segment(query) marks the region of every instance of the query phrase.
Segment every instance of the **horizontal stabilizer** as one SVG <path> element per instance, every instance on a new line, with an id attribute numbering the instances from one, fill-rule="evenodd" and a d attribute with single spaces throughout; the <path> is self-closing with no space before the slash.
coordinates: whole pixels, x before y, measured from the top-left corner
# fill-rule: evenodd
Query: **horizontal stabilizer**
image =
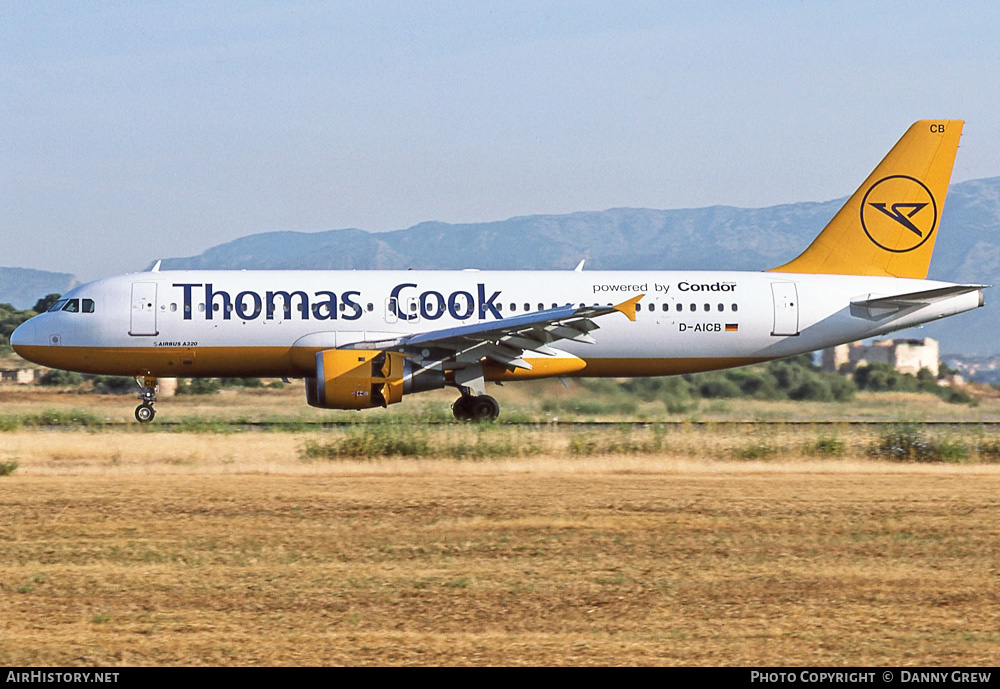
<path id="1" fill-rule="evenodd" d="M 976 284 L 974 285 L 953 285 L 946 287 L 889 296 L 874 295 L 870 294 L 866 297 L 852 300 L 852 306 L 875 308 L 902 308 L 927 304 L 947 298 L 980 290 L 989 286 Z"/>
<path id="2" fill-rule="evenodd" d="M 979 306 L 983 305 L 983 295 L 981 290 L 988 286 L 975 284 L 976 285 L 956 285 L 888 296 L 871 294 L 856 298 L 851 301 L 850 310 L 854 316 L 871 320 L 881 320 L 895 315 L 902 311 L 909 309 L 918 309 L 932 303 L 975 292 L 979 292 Z"/>

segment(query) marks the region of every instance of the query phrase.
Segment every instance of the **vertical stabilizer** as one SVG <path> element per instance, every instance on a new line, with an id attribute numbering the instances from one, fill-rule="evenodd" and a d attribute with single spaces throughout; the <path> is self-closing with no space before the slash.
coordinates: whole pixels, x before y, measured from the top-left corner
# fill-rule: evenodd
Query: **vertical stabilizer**
<path id="1" fill-rule="evenodd" d="M 834 274 L 926 278 L 963 125 L 962 120 L 925 120 L 914 123 L 893 148 L 807 249 L 796 259 L 772 270 L 776 272 Z"/>

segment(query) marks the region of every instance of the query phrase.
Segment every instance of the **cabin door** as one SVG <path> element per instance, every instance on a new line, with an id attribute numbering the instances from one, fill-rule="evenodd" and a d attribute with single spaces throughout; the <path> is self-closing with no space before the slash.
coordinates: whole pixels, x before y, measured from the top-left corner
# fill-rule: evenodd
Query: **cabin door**
<path id="1" fill-rule="evenodd" d="M 129 334 L 133 336 L 153 336 L 158 335 L 156 324 L 156 282 L 137 282 L 132 284 L 130 329 Z"/>

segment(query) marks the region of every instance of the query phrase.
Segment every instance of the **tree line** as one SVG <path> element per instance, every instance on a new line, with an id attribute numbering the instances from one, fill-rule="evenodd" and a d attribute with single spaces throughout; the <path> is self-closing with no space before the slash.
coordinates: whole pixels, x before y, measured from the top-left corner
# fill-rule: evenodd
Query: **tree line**
<path id="1" fill-rule="evenodd" d="M 726 370 L 656 378 L 635 378 L 621 382 L 591 379 L 582 382 L 586 388 L 595 393 L 612 393 L 616 388 L 642 401 L 662 400 L 669 410 L 682 412 L 696 399 L 740 398 L 765 400 L 848 401 L 859 391 L 880 392 L 928 392 L 952 403 L 972 403 L 973 399 L 964 392 L 940 384 L 929 370 L 923 369 L 916 375 L 900 372 L 887 363 L 874 363 L 858 367 L 850 378 L 839 373 L 822 371 L 814 362 L 811 353 L 762 364 Z"/>
<path id="2" fill-rule="evenodd" d="M 47 310 L 62 296 L 58 294 L 50 294 L 45 297 L 39 299 L 31 309 L 20 310 L 7 303 L 0 303 L 0 354 L 9 354 L 13 352 L 10 346 L 10 335 L 20 324 L 32 317 Z"/>

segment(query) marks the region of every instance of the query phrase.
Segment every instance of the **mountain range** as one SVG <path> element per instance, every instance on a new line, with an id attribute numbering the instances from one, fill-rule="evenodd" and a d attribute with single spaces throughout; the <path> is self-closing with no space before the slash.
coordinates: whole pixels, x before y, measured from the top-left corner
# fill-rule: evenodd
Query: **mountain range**
<path id="1" fill-rule="evenodd" d="M 49 294 L 65 292 L 77 284 L 75 277 L 69 274 L 13 267 L 0 267 L 0 303 L 10 304 L 18 309 L 28 309 L 35 305 L 39 299 Z"/>
<path id="2" fill-rule="evenodd" d="M 278 231 L 247 236 L 206 250 L 197 256 L 162 259 L 161 269 L 342 269 L 371 270 L 398 269 L 571 269 L 583 258 L 588 270 L 696 269 L 759 270 L 779 265 L 795 257 L 809 244 L 847 199 L 817 203 L 807 202 L 752 209 L 721 206 L 693 209 L 663 210 L 622 208 L 557 215 L 522 216 L 495 222 L 459 224 L 425 222 L 406 229 L 376 233 L 352 228 L 309 233 Z M 943 281 L 1000 284 L 1000 181 L 1000 177 L 955 183 L 949 190 L 929 277 Z M 993 295 L 987 290 L 987 307 L 896 335 L 906 337 L 935 337 L 945 353 L 988 355 L 1000 353 L 1000 343 L 994 335 L 1000 325 L 1000 310 L 992 304 Z M 0 302 L 32 304 L 52 288 L 36 289 L 29 301 L 11 296 L 0 268 Z"/>

